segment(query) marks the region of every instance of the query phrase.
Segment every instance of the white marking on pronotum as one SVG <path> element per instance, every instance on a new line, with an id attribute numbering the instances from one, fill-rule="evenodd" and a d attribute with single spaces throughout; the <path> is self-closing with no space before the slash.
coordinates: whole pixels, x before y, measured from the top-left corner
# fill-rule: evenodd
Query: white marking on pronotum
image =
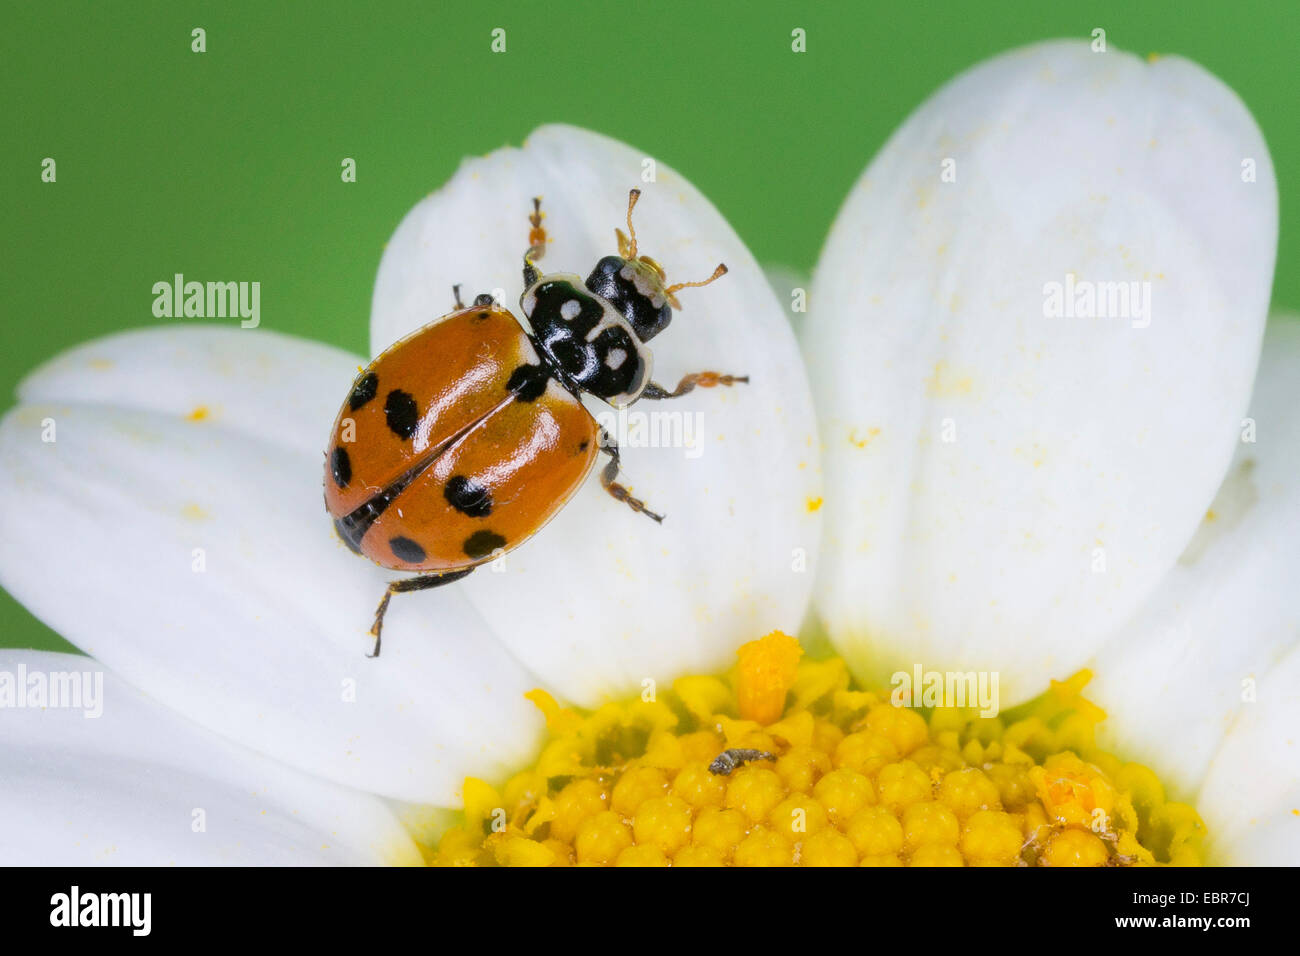
<path id="1" fill-rule="evenodd" d="M 562 318 L 567 321 L 571 321 L 578 317 L 581 311 L 581 305 L 577 299 L 570 299 L 561 306 L 560 313 Z"/>

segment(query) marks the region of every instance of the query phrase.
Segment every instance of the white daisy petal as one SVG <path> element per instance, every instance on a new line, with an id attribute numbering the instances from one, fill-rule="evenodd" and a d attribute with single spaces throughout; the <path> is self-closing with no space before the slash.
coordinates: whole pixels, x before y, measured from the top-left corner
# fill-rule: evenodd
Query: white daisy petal
<path id="1" fill-rule="evenodd" d="M 0 543 L 0 583 L 54 629 L 164 704 L 255 749 L 330 779 L 409 801 L 453 805 L 464 775 L 496 776 L 517 766 L 536 745 L 542 722 L 522 694 L 539 683 L 506 653 L 479 616 L 455 588 L 394 599 L 382 658 L 368 660 L 370 622 L 389 575 L 348 551 L 335 535 L 321 502 L 322 458 L 174 415 L 100 405 L 21 405 L 0 422 L 0 500 L 8 501 Z M 45 420 L 54 421 L 56 442 L 42 442 Z"/>
<path id="2" fill-rule="evenodd" d="M 1019 50 L 977 66 L 936 93 L 897 132 L 858 183 L 840 214 L 816 273 L 804 340 L 822 416 L 828 528 L 817 601 L 835 641 L 865 679 L 876 682 L 917 662 L 942 670 L 1001 669 L 1002 704 L 1010 705 L 1078 666 L 1141 604 L 1182 552 L 1226 471 L 1249 395 L 1268 303 L 1277 234 L 1276 187 L 1267 149 L 1253 120 L 1234 94 L 1202 68 L 1176 57 L 1147 64 L 1126 53 L 1092 53 L 1085 43 L 1054 42 Z M 1112 318 L 1046 317 L 1068 282 L 1101 294 Z M 1134 283 L 1129 308 L 1104 283 Z"/>
<path id="3" fill-rule="evenodd" d="M 1296 646 L 1258 681 L 1257 701 L 1244 707 L 1215 755 L 1195 804 L 1209 827 L 1209 861 L 1224 865 L 1300 865 L 1300 693 L 1300 646 Z"/>
<path id="4" fill-rule="evenodd" d="M 623 435 L 624 482 L 666 519 L 661 527 L 605 495 L 594 473 L 572 502 L 544 532 L 505 558 L 504 574 L 479 572 L 463 585 L 484 618 L 527 666 L 572 699 L 584 704 L 692 669 L 713 669 L 729 661 L 736 646 L 778 626 L 792 631 L 800 624 L 810 590 L 819 532 L 819 481 L 815 429 L 809 391 L 789 325 L 762 272 L 726 222 L 698 191 L 663 163 L 604 137 L 569 127 L 543 127 L 522 147 L 467 161 L 448 186 L 416 205 L 389 242 L 379 273 L 372 311 L 372 346 L 376 351 L 451 308 L 451 286 L 459 282 L 464 299 L 497 289 L 511 309 L 522 291 L 521 267 L 532 197 L 541 195 L 551 241 L 539 266 L 586 275 L 601 256 L 615 252 L 614 229 L 623 225 L 629 187 L 644 190 L 633 220 L 641 250 L 664 264 L 670 281 L 705 279 L 721 260 L 731 272 L 709 287 L 682 291 L 684 310 L 652 343 L 656 380 L 672 388 L 682 374 L 705 370 L 749 374 L 749 385 L 699 390 L 679 400 L 636 403 L 625 420 L 690 436 L 694 447 L 637 447 Z"/>
<path id="5" fill-rule="evenodd" d="M 189 416 L 315 455 L 322 454 L 337 410 L 358 370 L 359 358 L 322 344 L 261 329 L 249 330 L 201 325 L 182 325 L 131 330 L 85 343 L 60 354 L 33 372 L 18 386 L 19 400 L 29 403 L 53 402 L 103 404 Z"/>
<path id="6" fill-rule="evenodd" d="M 1246 701 L 1257 683 L 1300 638 L 1300 445 L 1300 320 L 1275 319 L 1269 326 L 1248 419 L 1231 469 L 1190 547 L 1134 621 L 1124 627 L 1089 666 L 1096 675 L 1087 692 L 1109 715 L 1100 728 L 1101 742 L 1110 749 L 1153 767 L 1183 794 L 1193 793 L 1202 781 L 1216 749 L 1237 715 L 1256 706 Z"/>
<path id="7" fill-rule="evenodd" d="M 310 777 L 231 743 L 171 713 L 88 658 L 73 655 L 7 650 L 0 652 L 0 763 L 5 769 L 5 784 L 0 790 L 0 859 L 11 865 L 192 865 L 419 864 L 420 853 L 383 800 Z"/>
<path id="8" fill-rule="evenodd" d="M 1234 842 L 1230 845 L 1211 836 L 1211 861 L 1228 865 L 1247 866 L 1300 866 L 1300 787 L 1296 787 L 1292 792 L 1263 814 L 1253 818 L 1248 828 L 1234 833 Z"/>

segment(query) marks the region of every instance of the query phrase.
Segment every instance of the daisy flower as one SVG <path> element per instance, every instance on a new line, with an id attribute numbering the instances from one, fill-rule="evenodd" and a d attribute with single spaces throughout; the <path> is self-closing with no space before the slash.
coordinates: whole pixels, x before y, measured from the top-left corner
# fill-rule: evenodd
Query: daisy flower
<path id="1" fill-rule="evenodd" d="M 689 416 L 700 443 L 688 449 L 624 447 L 629 482 L 669 518 L 659 527 L 610 501 L 593 477 L 545 531 L 489 569 L 437 591 L 393 601 L 381 659 L 367 660 L 369 616 L 390 575 L 353 556 L 334 536 L 319 501 L 324 433 L 362 358 L 265 330 L 172 327 L 124 333 L 66 352 L 29 376 L 0 428 L 0 487 L 6 508 L 0 584 L 93 658 L 5 651 L 0 674 L 27 673 L 49 689 L 61 673 L 105 669 L 100 717 L 69 709 L 11 708 L 0 725 L 6 767 L 4 857 L 23 862 L 846 864 L 1295 862 L 1300 761 L 1289 735 L 1297 711 L 1295 463 L 1300 437 L 1291 421 L 1300 337 L 1290 325 L 1264 330 L 1276 243 L 1276 189 L 1264 140 L 1236 96 L 1197 66 L 1051 43 L 1012 52 L 962 74 L 913 113 L 852 190 L 821 255 L 797 346 L 778 297 L 726 222 L 692 186 L 655 158 L 578 129 L 545 126 L 519 148 L 471 161 L 405 218 L 383 255 L 372 308 L 372 352 L 449 310 L 452 285 L 514 299 L 530 197 L 546 197 L 549 268 L 584 269 L 609 250 L 629 182 L 644 190 L 637 227 L 642 246 L 677 276 L 728 263 L 730 275 L 695 294 L 654 348 L 658 380 L 709 367 L 750 374 L 744 389 L 700 391 L 654 411 Z M 998 715 L 892 706 L 890 683 L 913 670 L 998 675 Z"/>

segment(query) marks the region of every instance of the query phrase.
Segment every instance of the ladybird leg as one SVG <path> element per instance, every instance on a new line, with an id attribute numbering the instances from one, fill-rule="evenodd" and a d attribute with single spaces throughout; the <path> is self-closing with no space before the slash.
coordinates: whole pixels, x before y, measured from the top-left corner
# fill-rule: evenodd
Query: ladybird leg
<path id="1" fill-rule="evenodd" d="M 547 233 L 542 224 L 544 215 L 541 211 L 541 197 L 533 197 L 533 211 L 528 218 L 530 229 L 528 237 L 529 245 L 524 255 L 523 277 L 526 289 L 539 279 L 541 274 L 534 264 L 544 256 L 546 243 L 548 239 Z"/>
<path id="2" fill-rule="evenodd" d="M 463 578 L 475 569 L 471 567 L 461 570 L 427 575 L 390 582 L 378 606 L 370 633 L 374 638 L 374 649 L 367 657 L 378 657 L 380 653 L 383 621 L 393 594 L 422 590 L 441 586 Z"/>
<path id="3" fill-rule="evenodd" d="M 460 311 L 466 308 L 460 297 L 460 285 L 458 284 L 453 285 L 454 305 L 455 310 Z"/>
<path id="4" fill-rule="evenodd" d="M 613 438 L 602 428 L 600 434 L 600 449 L 610 456 L 610 460 L 601 471 L 600 480 L 603 488 L 614 498 L 625 503 L 637 513 L 643 513 L 658 523 L 662 523 L 663 515 L 650 511 L 642 501 L 632 496 L 627 489 L 616 480 L 620 469 L 620 456 L 619 449 Z"/>
<path id="5" fill-rule="evenodd" d="M 746 374 L 740 376 L 709 371 L 685 375 L 679 382 L 675 389 L 669 391 L 656 383 L 652 382 L 646 386 L 640 397 L 655 400 L 669 399 L 679 397 L 693 391 L 696 387 L 707 388 L 719 386 L 729 386 L 740 383 L 748 383 L 749 378 Z"/>

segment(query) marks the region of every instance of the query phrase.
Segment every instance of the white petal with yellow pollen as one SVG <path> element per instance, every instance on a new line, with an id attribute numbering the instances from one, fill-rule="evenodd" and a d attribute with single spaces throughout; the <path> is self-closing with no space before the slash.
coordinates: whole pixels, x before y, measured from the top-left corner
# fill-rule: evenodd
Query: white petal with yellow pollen
<path id="1" fill-rule="evenodd" d="M 725 667 L 736 645 L 777 627 L 796 629 L 809 599 L 820 526 L 818 454 L 810 394 L 793 335 L 761 270 L 726 221 L 694 187 L 659 159 L 584 130 L 549 125 L 533 133 L 521 149 L 505 149 L 465 162 L 451 182 L 410 211 L 386 247 L 372 309 L 372 348 L 377 351 L 452 307 L 451 286 L 460 283 L 463 299 L 499 289 L 505 304 L 517 312 L 532 196 L 541 196 L 550 240 L 539 268 L 587 275 L 600 257 L 616 252 L 614 229 L 623 225 L 629 188 L 643 189 L 633 220 L 641 251 L 664 265 L 670 282 L 705 279 L 721 261 L 731 272 L 706 288 L 681 290 L 682 306 L 670 327 L 652 340 L 655 380 L 671 389 L 685 373 L 707 370 L 750 375 L 749 385 L 699 390 L 678 400 L 639 402 L 627 411 L 627 427 L 648 437 L 659 428 L 659 447 L 637 447 L 628 435 L 622 439 L 624 482 L 650 507 L 667 515 L 661 527 L 604 494 L 595 474 L 545 531 L 505 558 L 504 573 L 478 572 L 462 584 L 476 608 L 522 662 L 571 699 L 587 704 L 681 674 Z M 613 416 L 609 408 L 589 398 L 588 408 Z"/>
<path id="2" fill-rule="evenodd" d="M 1258 706 L 1252 702 L 1258 683 L 1300 639 L 1300 414 L 1300 320 L 1278 317 L 1268 328 L 1249 415 L 1232 467 L 1191 545 L 1140 614 L 1089 665 L 1096 675 L 1086 692 L 1109 716 L 1098 728 L 1101 746 L 1153 767 L 1185 800 L 1200 786 L 1226 731 L 1241 714 Z M 1291 754 L 1300 768 L 1300 749 Z"/>
<path id="3" fill-rule="evenodd" d="M 1148 64 L 1126 53 L 1093 54 L 1086 43 L 1054 42 L 1018 50 L 979 65 L 935 93 L 896 133 L 850 194 L 818 265 L 804 335 L 825 445 L 827 531 L 817 600 L 837 646 L 870 684 L 917 663 L 938 670 L 999 670 L 1004 707 L 1040 691 L 1049 678 L 1069 673 L 1134 612 L 1183 552 L 1226 470 L 1247 403 L 1268 304 L 1277 235 L 1277 193 L 1269 155 L 1255 123 L 1233 92 L 1198 66 L 1175 57 Z M 1092 317 L 1048 317 L 1058 302 L 1086 312 L 1085 289 L 1093 291 Z"/>
<path id="4" fill-rule="evenodd" d="M 465 774 L 497 776 L 529 756 L 542 722 L 521 695 L 539 683 L 494 638 L 492 630 L 454 587 L 394 603 L 389 618 L 394 627 L 381 658 L 368 660 L 370 621 L 387 581 L 394 577 L 348 551 L 335 535 L 321 501 L 324 455 L 243 433 L 244 416 L 195 421 L 178 412 L 200 394 L 212 406 L 231 409 L 242 403 L 278 417 L 286 430 L 324 435 L 331 419 L 302 420 L 290 396 L 279 394 L 275 378 L 254 387 L 245 376 L 197 361 L 176 381 L 154 373 L 149 348 L 142 345 L 134 371 L 130 354 L 119 357 L 122 380 L 156 381 L 153 390 L 141 383 L 134 409 L 90 403 L 114 400 L 112 388 L 100 396 L 82 387 L 76 404 L 19 405 L 0 424 L 0 497 L 7 502 L 0 545 L 0 582 L 47 624 L 164 704 L 255 749 L 336 781 L 415 802 L 453 805 Z M 194 349 L 187 331 L 153 332 L 155 345 L 173 337 L 180 352 Z M 52 399 L 60 389 L 37 376 L 23 390 Z M 245 364 L 255 363 L 261 337 L 231 333 L 246 339 Z M 53 421 L 55 442 L 42 441 L 47 420 Z M 345 395 L 354 370 L 334 384 Z M 179 402 L 162 394 L 184 389 Z"/>
<path id="5" fill-rule="evenodd" d="M 317 457 L 323 455 L 332 422 L 363 361 L 358 357 L 323 344 L 262 329 L 254 331 L 199 325 L 178 325 L 131 330 L 86 342 L 56 356 L 29 375 L 17 388 L 20 401 L 104 404 L 166 412 L 211 425 L 230 428 Z"/>
<path id="6" fill-rule="evenodd" d="M 0 720 L 0 764 L 5 768 L 0 797 L 0 858 L 10 865 L 222 865 L 419 864 L 420 853 L 383 800 L 306 775 L 223 739 L 168 711 L 88 658 L 75 655 L 7 650 L 0 652 L 0 689 L 9 681 L 12 694 Z"/>

